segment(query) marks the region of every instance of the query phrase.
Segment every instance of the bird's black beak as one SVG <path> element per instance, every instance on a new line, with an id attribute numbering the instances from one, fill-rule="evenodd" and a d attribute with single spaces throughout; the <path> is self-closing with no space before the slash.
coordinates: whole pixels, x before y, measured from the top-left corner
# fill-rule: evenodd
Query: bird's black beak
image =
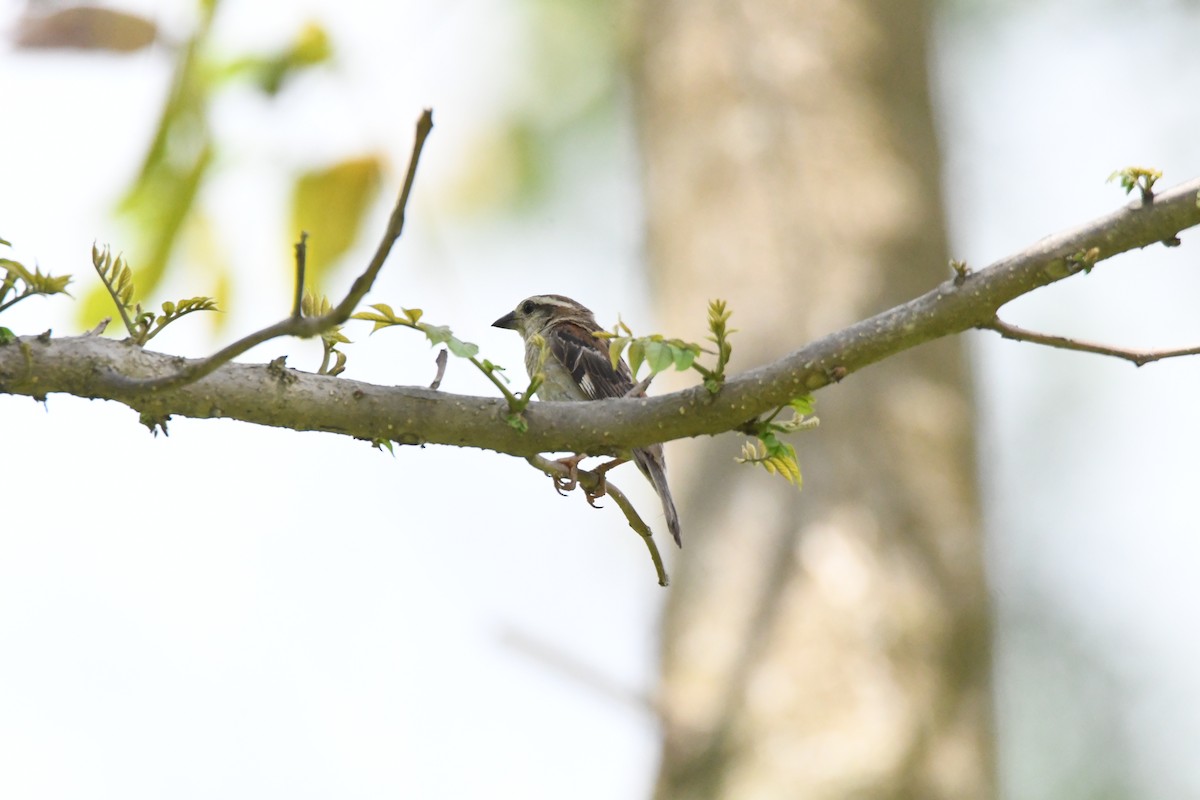
<path id="1" fill-rule="evenodd" d="M 514 311 L 507 314 L 496 320 L 492 325 L 493 327 L 511 329 L 516 329 L 516 316 Z"/>

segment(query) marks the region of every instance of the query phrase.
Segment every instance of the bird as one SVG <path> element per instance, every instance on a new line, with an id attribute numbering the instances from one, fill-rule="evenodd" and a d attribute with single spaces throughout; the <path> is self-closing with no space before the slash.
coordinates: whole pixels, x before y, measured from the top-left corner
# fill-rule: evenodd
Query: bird
<path id="1" fill-rule="evenodd" d="M 622 358 L 614 367 L 606 344 L 594 334 L 603 330 L 589 309 L 571 298 L 557 294 L 543 294 L 525 298 L 513 310 L 495 321 L 493 327 L 513 330 L 521 335 L 525 345 L 525 365 L 531 380 L 540 372 L 544 380 L 535 392 L 542 401 L 584 401 L 631 396 L 636 388 L 630 370 Z M 662 444 L 655 444 L 632 451 L 632 459 L 653 486 L 661 501 L 668 529 L 677 545 L 682 546 L 680 523 L 667 481 L 665 459 Z M 619 458 L 599 468 L 603 472 L 629 459 Z"/>

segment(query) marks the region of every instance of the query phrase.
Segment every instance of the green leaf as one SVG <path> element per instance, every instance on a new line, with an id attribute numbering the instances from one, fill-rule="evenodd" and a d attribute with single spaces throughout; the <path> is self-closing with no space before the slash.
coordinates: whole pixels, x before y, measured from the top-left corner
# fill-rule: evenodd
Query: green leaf
<path id="1" fill-rule="evenodd" d="M 694 350 L 688 347 L 683 347 L 672 345 L 672 352 L 675 368 L 679 371 L 685 371 L 689 369 L 694 361 L 698 354 L 698 350 Z"/>
<path id="2" fill-rule="evenodd" d="M 383 303 L 378 303 L 370 306 L 389 319 L 394 320 L 398 319 L 390 305 Z"/>
<path id="3" fill-rule="evenodd" d="M 32 282 L 32 276 L 24 265 L 14 260 L 4 258 L 0 258 L 0 267 L 11 273 L 15 274 L 16 276 L 28 285 Z"/>
<path id="4" fill-rule="evenodd" d="M 674 362 L 673 354 L 669 345 L 664 342 L 651 340 L 646 343 L 645 350 L 646 362 L 650 369 L 652 374 L 656 374 L 672 366 Z"/>
<path id="5" fill-rule="evenodd" d="M 5 345 L 10 343 L 16 339 L 14 332 L 6 327 L 0 326 L 0 345 Z"/>
<path id="6" fill-rule="evenodd" d="M 344 372 L 347 360 L 347 356 L 342 351 L 334 350 L 332 352 L 335 357 L 335 365 L 326 373 L 332 376 L 336 376 Z M 348 343 L 348 339 L 344 341 Z"/>
<path id="7" fill-rule="evenodd" d="M 479 350 L 478 346 L 472 343 L 462 341 L 452 336 L 446 343 L 449 350 L 455 355 L 462 358 L 471 358 L 477 355 Z"/>
<path id="8" fill-rule="evenodd" d="M 609 355 L 612 368 L 616 371 L 623 352 L 630 342 L 629 337 L 618 337 L 610 340 L 609 345 Z"/>
<path id="9" fill-rule="evenodd" d="M 790 400 L 788 405 L 799 415 L 804 416 L 813 414 L 815 410 L 815 398 L 811 395 L 806 394 Z"/>
<path id="10" fill-rule="evenodd" d="M 632 377 L 636 380 L 639 370 L 645 359 L 645 352 L 643 340 L 639 339 L 635 339 L 630 344 L 628 349 L 629 363 Z"/>
<path id="11" fill-rule="evenodd" d="M 357 239 L 365 215 L 377 195 L 382 175 L 382 162 L 379 156 L 371 155 L 346 160 L 334 165 L 305 173 L 298 178 L 293 190 L 289 237 L 302 230 L 311 234 L 308 245 L 308 270 L 314 281 L 318 284 Z"/>
<path id="12" fill-rule="evenodd" d="M 447 326 L 439 326 L 428 324 L 419 324 L 419 329 L 423 331 L 431 343 L 435 345 L 446 343 L 452 338 L 452 330 Z"/>
<path id="13" fill-rule="evenodd" d="M 415 327 L 409 319 L 400 319 L 388 304 L 382 303 L 372 304 L 373 312 L 363 311 L 352 314 L 351 319 L 374 322 L 372 333 L 384 328 L 396 325 L 402 325 L 408 327 Z"/>
<path id="14" fill-rule="evenodd" d="M 421 323 L 416 326 L 423 331 L 432 345 L 445 344 L 454 355 L 464 358 L 474 357 L 478 352 L 478 346 L 472 343 L 462 341 L 453 336 L 451 329 L 447 326 L 438 326 Z"/>

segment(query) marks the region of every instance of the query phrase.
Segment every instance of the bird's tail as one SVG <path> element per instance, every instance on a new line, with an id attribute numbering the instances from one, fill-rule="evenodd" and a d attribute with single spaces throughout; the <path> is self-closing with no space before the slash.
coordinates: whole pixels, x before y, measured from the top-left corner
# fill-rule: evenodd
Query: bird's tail
<path id="1" fill-rule="evenodd" d="M 634 454 L 635 462 L 644 475 L 649 479 L 661 501 L 668 528 L 677 545 L 682 548 L 680 523 L 667 481 L 665 469 L 665 460 L 661 444 L 648 448 L 636 450 Z"/>

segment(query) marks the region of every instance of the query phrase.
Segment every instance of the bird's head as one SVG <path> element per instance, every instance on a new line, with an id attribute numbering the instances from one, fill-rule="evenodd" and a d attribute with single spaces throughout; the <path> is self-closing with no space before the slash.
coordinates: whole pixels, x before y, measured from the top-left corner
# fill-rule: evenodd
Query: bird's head
<path id="1" fill-rule="evenodd" d="M 543 333 L 550 327 L 561 322 L 570 322 L 580 325 L 589 330 L 594 330 L 598 328 L 592 312 L 581 304 L 565 296 L 554 294 L 530 296 L 519 303 L 515 309 L 494 322 L 493 327 L 512 329 L 521 334 L 524 339 L 528 339 L 535 334 Z"/>

